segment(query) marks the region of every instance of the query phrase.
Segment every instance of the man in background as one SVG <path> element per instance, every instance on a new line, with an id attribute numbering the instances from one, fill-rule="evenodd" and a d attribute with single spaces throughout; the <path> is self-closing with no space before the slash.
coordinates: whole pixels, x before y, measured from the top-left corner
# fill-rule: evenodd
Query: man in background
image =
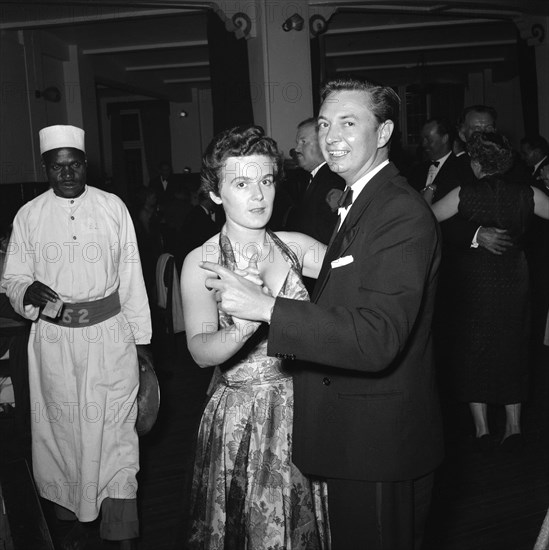
<path id="1" fill-rule="evenodd" d="M 522 138 L 520 142 L 520 153 L 523 160 L 526 165 L 531 171 L 531 176 L 536 181 L 535 185 L 547 193 L 546 187 L 541 178 L 541 169 L 549 163 L 549 145 L 546 139 L 539 135 L 530 135 Z"/>
<path id="2" fill-rule="evenodd" d="M 422 148 L 428 160 L 422 164 L 418 174 L 419 185 L 411 182 L 414 187 L 421 189 L 429 185 L 437 186 L 433 200 L 438 200 L 454 188 L 464 183 L 465 174 L 461 163 L 454 154 L 452 150 L 453 142 L 453 134 L 451 124 L 442 117 L 435 117 L 426 121 L 422 128 L 421 135 Z"/>
<path id="3" fill-rule="evenodd" d="M 160 206 L 162 206 L 174 196 L 177 185 L 183 180 L 179 174 L 174 174 L 170 163 L 163 161 L 158 164 L 157 169 L 157 175 L 149 180 L 149 188 L 153 189 L 157 196 L 157 201 Z"/>
<path id="4" fill-rule="evenodd" d="M 295 157 L 300 167 L 310 173 L 309 181 L 302 198 L 296 209 L 292 214 L 292 220 L 288 229 L 304 233 L 327 245 L 337 222 L 337 202 L 345 186 L 344 180 L 338 175 L 331 171 L 324 159 L 318 143 L 318 132 L 315 118 L 308 118 L 299 124 L 297 130 L 295 153 Z"/>

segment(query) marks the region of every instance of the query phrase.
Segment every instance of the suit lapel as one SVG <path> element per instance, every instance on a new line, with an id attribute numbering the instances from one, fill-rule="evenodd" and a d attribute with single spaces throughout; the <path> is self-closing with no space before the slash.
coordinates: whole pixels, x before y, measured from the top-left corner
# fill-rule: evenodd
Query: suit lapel
<path id="1" fill-rule="evenodd" d="M 315 176 L 310 179 L 310 182 L 307 187 L 303 196 L 303 201 L 306 202 L 310 200 L 310 198 L 313 194 L 315 187 L 323 172 L 325 168 L 329 170 L 328 164 L 324 164 L 316 173 Z"/>
<path id="2" fill-rule="evenodd" d="M 342 226 L 329 246 L 326 253 L 312 297 L 313 302 L 317 301 L 323 290 L 329 278 L 331 270 L 331 262 L 336 259 L 342 256 L 352 243 L 359 231 L 360 227 L 359 222 L 362 220 L 366 210 L 376 194 L 386 181 L 397 175 L 398 171 L 391 162 L 369 181 L 352 205 L 344 221 Z"/>

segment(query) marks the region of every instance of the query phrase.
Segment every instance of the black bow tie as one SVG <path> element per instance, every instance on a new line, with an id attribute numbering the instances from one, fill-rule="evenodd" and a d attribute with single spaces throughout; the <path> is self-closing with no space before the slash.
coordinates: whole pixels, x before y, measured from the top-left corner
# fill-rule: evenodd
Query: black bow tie
<path id="1" fill-rule="evenodd" d="M 352 196 L 353 192 L 351 187 L 347 186 L 345 190 L 340 198 L 338 202 L 338 207 L 341 208 L 348 208 L 352 203 Z"/>
<path id="2" fill-rule="evenodd" d="M 436 167 L 438 167 L 440 163 L 440 161 L 430 161 L 430 164 Z"/>

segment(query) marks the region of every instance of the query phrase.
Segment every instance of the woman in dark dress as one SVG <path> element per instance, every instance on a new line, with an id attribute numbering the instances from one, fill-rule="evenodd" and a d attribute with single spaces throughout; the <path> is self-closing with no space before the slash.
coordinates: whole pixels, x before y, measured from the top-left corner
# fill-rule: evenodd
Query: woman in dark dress
<path id="1" fill-rule="evenodd" d="M 523 236 L 534 214 L 549 220 L 549 198 L 540 191 L 523 183 L 510 181 L 505 174 L 513 163 L 513 150 L 505 137 L 493 132 L 476 133 L 471 136 L 467 146 L 472 168 L 477 180 L 457 188 L 431 206 L 438 220 L 442 221 L 458 214 L 483 226 L 506 229 L 515 244 L 502 254 L 494 254 L 480 247 L 465 249 L 456 263 L 456 310 L 447 314 L 455 317 L 454 348 L 452 352 L 455 387 L 458 399 L 469 403 L 475 426 L 475 433 L 481 448 L 487 448 L 490 441 L 490 432 L 487 419 L 487 403 L 505 405 L 506 423 L 502 444 L 507 449 L 518 448 L 522 443 L 520 420 L 521 404 L 527 397 L 527 378 L 529 326 L 529 284 L 528 269 L 522 245 Z M 433 186 L 423 196 L 430 203 L 434 191 Z"/>

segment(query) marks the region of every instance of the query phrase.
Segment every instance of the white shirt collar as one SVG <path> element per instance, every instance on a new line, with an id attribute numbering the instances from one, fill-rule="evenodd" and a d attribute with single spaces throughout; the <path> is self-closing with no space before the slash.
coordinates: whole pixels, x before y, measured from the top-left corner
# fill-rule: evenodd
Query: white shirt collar
<path id="1" fill-rule="evenodd" d="M 434 167 L 438 170 L 442 167 L 445 162 L 449 157 L 451 155 L 452 151 L 450 151 L 444 156 L 435 161 L 439 163 L 438 167 Z M 432 165 L 430 166 L 435 166 L 433 165 Z"/>
<path id="2" fill-rule="evenodd" d="M 327 162 L 323 162 L 320 164 L 310 172 L 311 176 L 311 178 L 314 178 L 318 172 L 326 163 Z"/>
<path id="3" fill-rule="evenodd" d="M 352 197 L 354 203 L 359 195 L 365 187 L 370 180 L 384 167 L 389 164 L 389 159 L 386 159 L 373 169 L 353 183 L 351 187 L 353 193 Z M 351 208 L 352 204 L 346 209 L 344 208 L 339 208 L 338 211 L 339 213 L 346 212 Z"/>
<path id="4" fill-rule="evenodd" d="M 64 206 L 71 207 L 71 208 L 79 205 L 86 196 L 88 192 L 88 188 L 87 183 L 84 187 L 84 191 L 79 195 L 80 196 L 67 198 L 56 195 L 52 188 L 50 188 L 54 198 L 57 202 Z"/>
<path id="5" fill-rule="evenodd" d="M 535 165 L 533 170 L 532 173 L 535 173 L 541 164 L 547 159 L 547 155 L 546 155 Z"/>

